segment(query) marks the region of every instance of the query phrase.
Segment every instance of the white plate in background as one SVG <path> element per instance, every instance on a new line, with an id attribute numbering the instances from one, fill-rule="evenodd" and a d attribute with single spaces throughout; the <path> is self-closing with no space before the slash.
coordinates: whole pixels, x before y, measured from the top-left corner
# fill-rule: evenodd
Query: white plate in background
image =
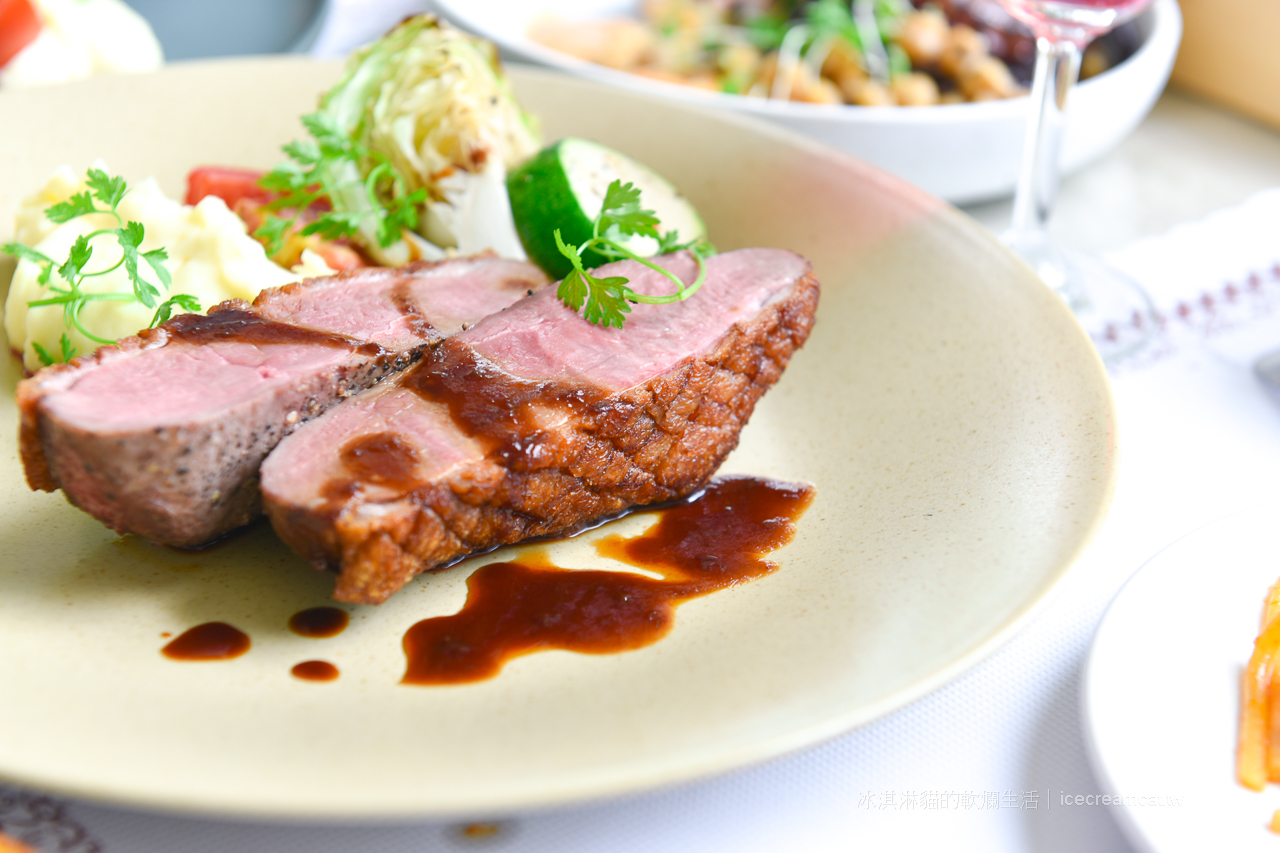
<path id="1" fill-rule="evenodd" d="M 1271 785 L 1262 793 L 1248 790 L 1234 780 L 1241 675 L 1252 653 L 1268 588 L 1280 578 L 1280 505 L 1268 504 L 1227 517 L 1189 534 L 1152 558 L 1126 583 L 1103 617 L 1088 659 L 1083 696 L 1086 739 L 1103 794 L 1121 796 L 1123 805 L 1108 806 L 1133 844 L 1146 853 L 1202 853 L 1210 850 L 1275 851 L 1280 839 L 1267 828 L 1274 811 L 1280 808 L 1280 786 Z"/>
<path id="2" fill-rule="evenodd" d="M 526 37 L 530 24 L 548 14 L 567 20 L 614 17 L 634 12 L 638 4 L 629 0 L 434 0 L 444 18 L 489 39 L 515 57 L 621 87 L 656 94 L 702 108 L 711 107 L 740 112 L 771 121 L 863 159 L 953 203 L 964 204 L 1010 195 L 1016 182 L 1029 103 L 1027 98 L 918 108 L 887 108 L 801 104 L 714 93 L 637 76 L 590 63 L 540 45 Z M 1182 18 L 1176 0 L 1159 0 L 1137 23 L 1145 39 L 1136 54 L 1114 69 L 1080 84 L 1071 94 L 1062 159 L 1065 172 L 1072 172 L 1103 155 L 1128 135 L 1148 113 L 1167 82 L 1181 38 Z"/>

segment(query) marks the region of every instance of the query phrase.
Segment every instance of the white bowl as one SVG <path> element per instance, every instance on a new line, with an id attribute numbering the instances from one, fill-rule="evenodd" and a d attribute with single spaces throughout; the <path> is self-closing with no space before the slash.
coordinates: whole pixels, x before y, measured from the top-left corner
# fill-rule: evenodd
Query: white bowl
<path id="1" fill-rule="evenodd" d="M 496 42 L 509 56 L 625 87 L 752 115 L 777 123 L 870 162 L 958 205 L 1010 195 L 1015 185 L 1029 103 L 1027 98 L 920 108 L 825 106 L 765 100 L 710 92 L 649 79 L 586 62 L 532 42 L 526 34 L 532 21 L 553 13 L 568 20 L 613 17 L 631 14 L 636 4 L 625 0 L 434 0 L 442 15 L 452 23 Z M 1146 116 L 1166 84 L 1180 41 L 1183 21 L 1176 0 L 1159 0 L 1137 21 L 1142 39 L 1138 52 L 1115 68 L 1081 83 L 1071 95 L 1062 159 L 1065 173 L 1080 168 L 1114 147 Z"/>

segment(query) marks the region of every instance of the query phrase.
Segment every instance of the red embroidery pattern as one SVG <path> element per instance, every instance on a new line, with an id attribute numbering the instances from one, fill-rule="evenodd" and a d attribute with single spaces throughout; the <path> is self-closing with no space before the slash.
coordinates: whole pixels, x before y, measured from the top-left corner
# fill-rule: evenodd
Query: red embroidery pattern
<path id="1" fill-rule="evenodd" d="M 1178 340 L 1205 340 L 1280 313 L 1280 261 L 1266 270 L 1252 272 L 1239 281 L 1226 281 L 1217 288 L 1205 290 L 1195 299 L 1179 301 L 1168 309 L 1156 308 L 1157 333 L 1153 342 L 1130 358 L 1122 360 L 1112 367 L 1112 372 L 1128 373 L 1169 357 L 1179 350 Z"/>

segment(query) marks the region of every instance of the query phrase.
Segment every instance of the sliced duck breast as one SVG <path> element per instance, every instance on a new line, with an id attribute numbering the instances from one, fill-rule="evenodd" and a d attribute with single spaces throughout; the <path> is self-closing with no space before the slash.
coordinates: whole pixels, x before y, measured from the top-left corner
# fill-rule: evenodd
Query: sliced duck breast
<path id="1" fill-rule="evenodd" d="M 388 269 L 368 268 L 264 291 L 251 305 L 237 300 L 216 306 L 206 315 L 186 314 L 66 364 L 48 367 L 19 384 L 20 448 L 28 482 L 34 490 L 63 490 L 69 501 L 120 533 L 134 533 L 160 543 L 186 548 L 201 546 L 261 515 L 258 469 L 265 456 L 283 436 L 336 403 L 408 367 L 429 347 L 545 285 L 545 276 L 532 265 L 486 256 Z"/>
<path id="2" fill-rule="evenodd" d="M 714 256 L 702 288 L 687 301 L 660 306 L 636 304 L 622 329 L 597 328 L 563 306 L 549 287 L 440 344 L 410 370 L 335 407 L 283 441 L 263 464 L 261 484 L 267 513 L 280 537 L 318 568 L 338 571 L 334 598 L 349 602 L 380 603 L 417 574 L 471 554 L 531 537 L 563 534 L 632 506 L 672 500 L 701 489 L 729 453 L 758 400 L 779 376 L 812 327 L 820 289 L 805 258 L 784 250 L 748 249 Z M 669 292 L 669 281 L 638 263 L 627 261 L 600 268 L 597 276 L 624 275 L 639 293 Z M 683 253 L 660 261 L 687 282 L 696 274 L 695 260 Z"/>

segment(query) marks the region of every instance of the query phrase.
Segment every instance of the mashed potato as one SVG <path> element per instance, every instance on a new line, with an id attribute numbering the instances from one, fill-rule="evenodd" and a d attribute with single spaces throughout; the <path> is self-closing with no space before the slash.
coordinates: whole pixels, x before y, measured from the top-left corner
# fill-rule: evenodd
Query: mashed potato
<path id="1" fill-rule="evenodd" d="M 167 293 L 147 264 L 139 264 L 141 276 L 159 287 L 162 302 L 174 294 L 189 294 L 198 299 L 202 311 L 230 298 L 252 300 L 263 288 L 281 285 L 301 278 L 333 274 L 331 269 L 313 252 L 304 252 L 302 263 L 288 271 L 269 260 L 260 244 L 246 233 L 245 225 L 218 197 L 208 196 L 192 207 L 166 197 L 151 178 L 132 185 L 116 210 L 125 221 L 139 221 L 146 231 L 140 252 L 165 247 L 172 284 Z M 99 344 L 65 325 L 62 305 L 29 307 L 29 303 L 53 296 L 48 287 L 39 283 L 40 265 L 23 259 L 15 270 L 5 307 L 4 325 L 12 348 L 21 351 L 26 369 L 35 370 L 42 366 L 33 343 L 38 343 L 57 358 L 63 333 L 67 334 L 77 356 L 92 352 Z M 115 219 L 106 215 L 83 216 L 57 225 L 42 215 L 46 208 L 86 189 L 83 178 L 64 165 L 36 193 L 23 201 L 15 215 L 15 240 L 33 248 L 56 262 L 50 285 L 65 289 L 68 285 L 56 272 L 78 237 L 100 228 L 116 228 Z M 96 336 L 115 340 L 148 327 L 156 311 L 137 302 L 96 301 L 87 303 L 80 314 L 81 323 Z M 85 270 L 90 272 L 110 267 L 122 257 L 119 245 L 112 233 L 92 238 L 93 255 Z M 106 275 L 86 278 L 82 284 L 83 291 L 132 293 L 132 286 L 123 267 Z"/>

